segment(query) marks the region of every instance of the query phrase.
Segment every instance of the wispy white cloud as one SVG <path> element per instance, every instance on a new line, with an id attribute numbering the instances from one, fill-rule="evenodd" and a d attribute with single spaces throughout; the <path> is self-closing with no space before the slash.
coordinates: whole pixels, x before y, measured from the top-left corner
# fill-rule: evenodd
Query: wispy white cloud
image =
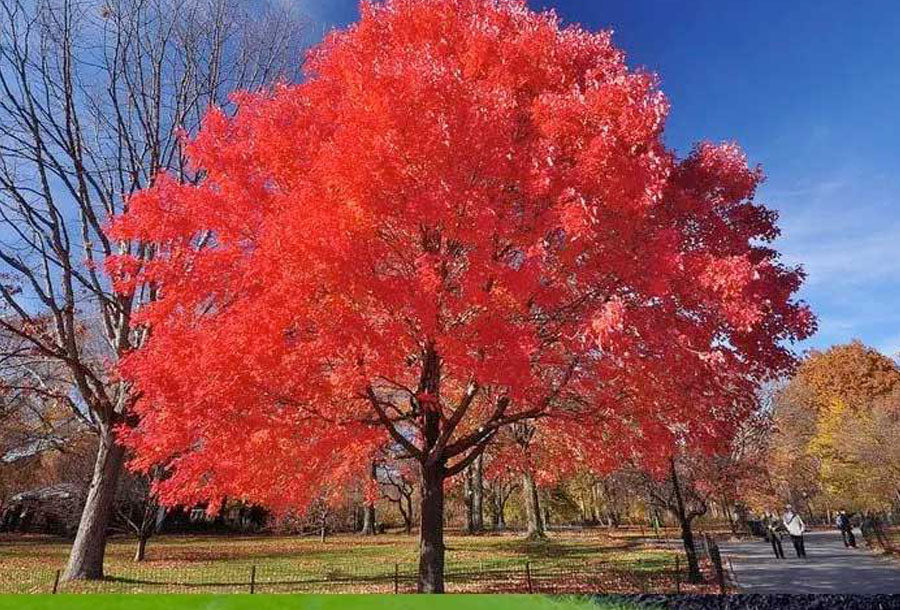
<path id="1" fill-rule="evenodd" d="M 801 264 L 809 275 L 801 293 L 820 317 L 819 332 L 808 344 L 821 347 L 858 338 L 889 354 L 900 352 L 900 182 L 896 177 L 883 175 L 848 163 L 845 167 L 816 172 L 822 179 L 766 185 L 759 198 L 781 211 L 782 238 L 775 244 L 787 264 Z"/>
<path id="2" fill-rule="evenodd" d="M 791 264 L 802 264 L 808 273 L 809 285 L 829 284 L 836 289 L 875 282 L 885 282 L 896 285 L 900 290 L 900 222 L 874 233 L 864 235 L 854 234 L 835 238 L 825 226 L 819 235 L 820 239 L 816 239 L 816 232 L 812 232 L 810 237 L 797 244 L 786 242 L 785 250 L 785 261 Z"/>

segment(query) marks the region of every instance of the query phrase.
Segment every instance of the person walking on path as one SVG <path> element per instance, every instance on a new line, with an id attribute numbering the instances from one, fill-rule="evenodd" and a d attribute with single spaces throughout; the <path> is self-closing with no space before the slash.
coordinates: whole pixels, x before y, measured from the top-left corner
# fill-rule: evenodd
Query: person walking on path
<path id="1" fill-rule="evenodd" d="M 842 538 L 845 548 L 856 547 L 855 537 L 852 531 L 852 524 L 850 518 L 844 510 L 840 510 L 836 519 L 836 524 L 842 535 Z"/>
<path id="2" fill-rule="evenodd" d="M 802 519 L 798 514 L 794 512 L 791 505 L 787 505 L 782 520 L 784 526 L 791 538 L 796 554 L 798 558 L 806 558 L 803 534 L 806 530 L 805 525 Z"/>
<path id="3" fill-rule="evenodd" d="M 776 559 L 785 559 L 781 537 L 781 533 L 782 525 L 778 520 L 774 513 L 769 513 L 767 512 L 765 516 L 765 521 L 766 531 L 774 552 Z"/>

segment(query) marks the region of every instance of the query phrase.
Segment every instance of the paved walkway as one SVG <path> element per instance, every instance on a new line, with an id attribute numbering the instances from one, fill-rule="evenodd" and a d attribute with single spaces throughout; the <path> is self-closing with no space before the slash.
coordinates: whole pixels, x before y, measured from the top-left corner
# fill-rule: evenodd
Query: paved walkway
<path id="1" fill-rule="evenodd" d="M 788 536 L 783 541 L 786 560 L 776 560 L 772 551 L 771 544 L 765 541 L 735 542 L 721 542 L 720 548 L 724 556 L 731 561 L 737 584 L 742 592 L 754 593 L 831 594 L 900 594 L 900 561 L 871 553 L 864 548 L 861 533 L 856 529 L 855 534 L 860 547 L 847 550 L 843 545 L 839 531 L 813 532 L 805 536 L 807 559 L 797 559 Z"/>

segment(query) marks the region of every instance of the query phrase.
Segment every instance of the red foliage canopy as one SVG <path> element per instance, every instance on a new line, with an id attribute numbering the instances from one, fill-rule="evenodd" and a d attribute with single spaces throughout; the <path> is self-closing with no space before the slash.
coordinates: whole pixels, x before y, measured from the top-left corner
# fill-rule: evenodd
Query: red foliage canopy
<path id="1" fill-rule="evenodd" d="M 508 423 L 540 417 L 578 452 L 612 456 L 636 442 L 669 446 L 675 436 L 710 446 L 727 433 L 752 404 L 756 383 L 788 369 L 794 361 L 784 342 L 807 336 L 815 324 L 808 308 L 792 299 L 803 273 L 780 265 L 776 251 L 762 245 L 777 236 L 774 213 L 752 201 L 761 173 L 749 167 L 737 146 L 702 144 L 680 162 L 661 143 L 667 104 L 653 75 L 629 70 L 607 34 L 560 26 L 554 15 L 532 13 L 523 2 L 488 0 L 392 0 L 383 4 L 363 3 L 360 23 L 330 36 L 309 54 L 305 83 L 237 97 L 240 109 L 234 118 L 213 109 L 185 153 L 206 178 L 189 186 L 162 175 L 111 225 L 111 235 L 155 244 L 158 255 L 148 264 L 123 256 L 107 262 L 120 291 L 148 281 L 160 286 L 160 298 L 139 313 L 153 331 L 145 346 L 127 358 L 123 372 L 140 389 L 139 425 L 122 436 L 135 451 L 137 468 L 167 463 L 171 474 L 158 488 L 165 502 L 191 502 L 228 495 L 280 508 L 302 506 L 327 482 L 357 473 L 388 438 L 424 461 L 429 451 L 446 460 L 449 473 Z M 426 441 L 423 421 L 428 413 L 439 414 L 440 436 Z M 438 376 L 423 383 L 432 355 Z"/>

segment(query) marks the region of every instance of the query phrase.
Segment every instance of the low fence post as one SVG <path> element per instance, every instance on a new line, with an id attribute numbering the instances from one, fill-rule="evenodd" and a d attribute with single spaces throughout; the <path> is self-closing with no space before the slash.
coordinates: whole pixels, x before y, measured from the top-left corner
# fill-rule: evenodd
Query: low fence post
<path id="1" fill-rule="evenodd" d="M 530 566 L 530 562 L 526 561 L 525 568 L 526 566 L 526 573 L 527 589 L 528 593 L 533 593 L 533 584 L 531 570 Z"/>
<path id="2" fill-rule="evenodd" d="M 58 590 L 59 580 L 60 580 L 61 570 L 57 569 L 55 573 L 55 576 L 52 589 L 52 594 L 57 594 Z"/>
<path id="3" fill-rule="evenodd" d="M 394 594 L 399 594 L 399 564 L 395 563 L 394 570 L 394 576 L 393 580 L 394 588 Z"/>
<path id="4" fill-rule="evenodd" d="M 256 569 L 256 565 L 251 566 L 250 581 L 250 594 L 255 594 Z"/>

